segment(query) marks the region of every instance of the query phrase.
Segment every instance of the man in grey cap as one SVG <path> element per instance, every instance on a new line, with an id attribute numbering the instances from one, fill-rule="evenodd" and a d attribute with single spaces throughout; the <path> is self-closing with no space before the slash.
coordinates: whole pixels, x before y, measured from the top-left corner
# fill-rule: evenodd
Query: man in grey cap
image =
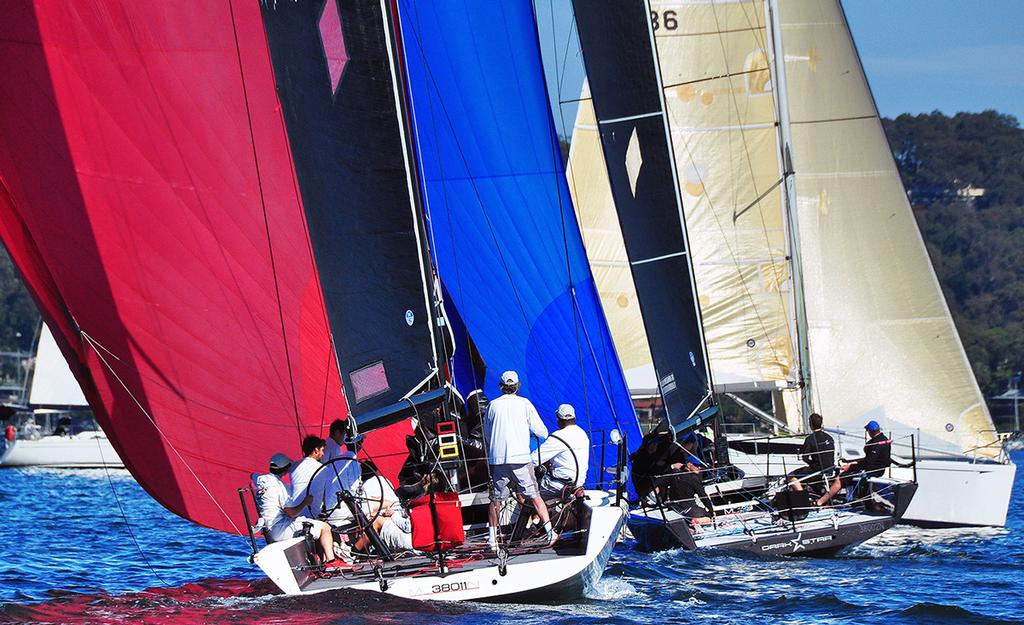
<path id="1" fill-rule="evenodd" d="M 551 434 L 539 448 L 540 463 L 550 463 L 551 469 L 542 477 L 540 485 L 541 495 L 545 500 L 560 496 L 567 485 L 575 487 L 583 486 L 587 474 L 589 462 L 590 440 L 586 432 L 576 424 L 576 415 L 573 405 L 561 403 L 556 412 L 559 430 Z"/>
<path id="2" fill-rule="evenodd" d="M 489 543 L 493 549 L 497 549 L 497 528 L 501 503 L 510 496 L 510 485 L 514 482 L 516 490 L 531 500 L 539 518 L 543 522 L 548 542 L 553 543 L 556 537 L 551 525 L 547 508 L 539 493 L 534 473 L 530 447 L 530 433 L 540 438 L 547 438 L 548 432 L 530 400 L 517 395 L 519 388 L 519 379 L 516 371 L 507 371 L 502 374 L 500 384 L 503 395 L 490 402 L 484 422 L 484 438 L 486 442 L 491 476 L 490 506 L 488 515 Z"/>
<path id="3" fill-rule="evenodd" d="M 289 488 L 281 479 L 289 470 L 292 464 L 291 460 L 283 453 L 276 453 L 270 458 L 269 473 L 260 475 L 255 478 L 256 496 L 260 514 L 264 524 L 264 535 L 271 541 L 278 541 L 302 535 L 304 523 L 310 523 L 312 536 L 318 539 L 325 553 L 325 563 L 335 559 L 333 535 L 327 523 L 299 515 L 300 511 L 311 503 L 312 498 L 307 496 L 293 506 L 288 506 L 293 496 Z"/>

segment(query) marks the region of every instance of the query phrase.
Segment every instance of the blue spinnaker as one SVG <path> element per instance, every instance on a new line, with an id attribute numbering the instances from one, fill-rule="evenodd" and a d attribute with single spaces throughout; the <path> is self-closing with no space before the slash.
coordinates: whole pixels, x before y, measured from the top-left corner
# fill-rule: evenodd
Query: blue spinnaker
<path id="1" fill-rule="evenodd" d="M 416 147 L 428 217 L 428 234 L 437 269 L 454 304 L 487 367 L 484 390 L 494 398 L 501 371 L 514 368 L 521 375 L 522 393 L 533 401 L 550 429 L 556 428 L 554 412 L 561 402 L 575 405 L 580 426 L 590 431 L 595 447 L 587 483 L 599 482 L 600 446 L 614 427 L 625 433 L 631 450 L 639 443 L 641 433 L 604 316 L 575 218 L 547 96 L 531 1 L 482 2 L 477 0 L 399 0 L 400 15 Z M 605 449 L 605 466 L 614 463 L 612 449 Z"/>

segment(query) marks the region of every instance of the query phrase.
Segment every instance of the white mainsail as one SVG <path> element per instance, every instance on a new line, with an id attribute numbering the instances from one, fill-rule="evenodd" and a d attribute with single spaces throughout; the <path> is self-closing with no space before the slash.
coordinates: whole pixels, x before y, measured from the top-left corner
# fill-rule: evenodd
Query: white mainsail
<path id="1" fill-rule="evenodd" d="M 47 325 L 43 323 L 40 332 L 36 351 L 34 368 L 29 395 L 29 404 L 36 406 L 75 406 L 84 407 L 88 405 L 78 382 L 72 373 L 66 360 L 58 347 L 54 338 Z"/>
<path id="2" fill-rule="evenodd" d="M 814 404 L 831 424 L 858 431 L 868 419 L 875 419 L 896 436 L 919 430 L 924 448 L 994 457 L 999 454 L 996 432 L 955 328 L 902 185 L 841 6 L 837 0 L 785 0 L 778 3 L 785 62 L 788 107 L 791 117 L 792 151 L 809 332 Z"/>
<path id="3" fill-rule="evenodd" d="M 714 379 L 719 390 L 750 390 L 788 387 L 796 383 L 791 325 L 791 281 L 787 252 L 779 142 L 769 61 L 770 50 L 763 1 L 724 2 L 653 0 L 651 4 L 659 62 L 664 81 L 678 174 L 682 184 L 684 208 Z"/>
<path id="4" fill-rule="evenodd" d="M 797 335 L 788 227 L 798 226 L 803 279 L 812 400 L 831 426 L 858 432 L 870 418 L 896 436 L 920 432 L 919 444 L 934 451 L 999 456 L 995 430 L 943 297 L 889 149 L 870 91 L 838 0 L 778 0 L 780 32 L 771 30 L 764 0 L 650 0 L 655 33 L 711 367 L 718 390 L 780 389 L 790 425 L 800 428 Z M 577 215 L 606 313 L 632 391 L 654 393 L 656 381 L 610 193 L 592 111 L 585 87 L 572 140 L 568 169 Z M 777 106 L 785 107 L 795 178 L 796 224 L 787 223 Z M 785 82 L 773 80 L 774 48 L 785 49 Z"/>

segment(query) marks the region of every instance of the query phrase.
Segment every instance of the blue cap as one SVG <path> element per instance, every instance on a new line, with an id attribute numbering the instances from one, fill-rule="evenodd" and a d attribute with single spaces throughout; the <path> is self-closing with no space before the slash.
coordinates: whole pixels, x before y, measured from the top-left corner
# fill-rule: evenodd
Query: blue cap
<path id="1" fill-rule="evenodd" d="M 681 442 L 685 443 L 688 442 L 694 442 L 695 440 L 695 436 L 693 432 L 688 432 L 683 438 Z"/>
<path id="2" fill-rule="evenodd" d="M 875 431 L 882 430 L 878 422 L 874 420 L 870 420 L 865 426 L 865 429 L 869 431 Z"/>

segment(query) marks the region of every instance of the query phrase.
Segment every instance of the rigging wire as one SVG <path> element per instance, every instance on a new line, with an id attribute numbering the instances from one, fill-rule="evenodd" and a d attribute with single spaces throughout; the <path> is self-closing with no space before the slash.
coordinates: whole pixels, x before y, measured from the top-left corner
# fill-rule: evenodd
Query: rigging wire
<path id="1" fill-rule="evenodd" d="M 430 112 L 431 126 L 434 136 L 435 162 L 439 169 L 441 179 L 446 181 L 444 161 L 440 156 L 440 138 L 433 100 L 427 97 Z M 432 249 L 437 250 L 437 242 L 432 213 L 430 209 L 431 195 L 426 192 L 426 181 L 421 179 L 422 191 L 421 195 Z M 468 358 L 474 389 L 483 389 L 483 380 L 479 380 L 473 361 L 471 338 L 467 329 L 465 335 L 466 353 Z M 456 285 L 459 291 L 459 300 L 465 303 L 465 294 L 459 260 L 458 246 L 452 245 L 453 265 L 456 270 Z M 441 185 L 449 233 L 454 233 L 451 214 L 448 189 L 448 185 Z M 454 380 L 455 362 L 454 348 L 455 344 L 454 331 L 449 327 L 453 340 L 453 353 L 449 359 L 449 365 Z M 414 126 L 418 130 L 419 125 L 414 106 L 409 106 Z M 439 276 L 436 257 L 432 253 L 430 257 L 435 271 Z M 417 141 L 416 146 L 422 163 L 422 141 Z M 419 21 L 419 5 L 416 4 L 415 22 Z M 411 87 L 408 92 L 411 105 L 414 98 Z"/>
<path id="2" fill-rule="evenodd" d="M 165 587 L 170 587 L 170 584 L 161 577 L 157 572 L 143 550 L 131 525 L 128 519 L 124 508 L 117 493 L 113 482 L 109 472 L 109 466 L 103 455 L 101 439 L 97 436 L 95 439 L 99 450 L 101 461 L 107 481 L 113 495 L 123 521 L 128 531 L 130 537 L 140 556 L 147 567 L 160 584 Z"/>
<path id="3" fill-rule="evenodd" d="M 557 194 L 567 280 L 567 287 L 572 304 L 573 322 L 580 369 L 580 378 L 589 432 L 592 438 L 593 430 L 587 391 L 585 364 L 580 336 L 581 316 L 577 315 L 578 304 L 573 279 L 565 211 L 559 178 L 563 170 L 560 152 L 560 144 L 556 130 L 555 137 L 551 137 L 552 174 Z M 558 74 L 557 59 L 557 41 L 555 35 L 554 1 L 549 0 L 551 27 L 552 48 L 556 64 L 555 70 Z M 533 2 L 534 29 L 537 34 L 536 39 L 538 54 L 542 56 L 539 28 L 537 17 L 536 2 Z M 561 99 L 560 76 L 556 84 L 558 99 Z M 559 106 L 559 116 L 563 129 L 565 123 L 561 106 Z M 548 93 L 546 82 L 544 92 Z M 551 115 L 548 104 L 549 120 Z M 568 39 L 565 50 L 568 51 Z M 614 416 L 614 407 L 611 408 Z"/>
<path id="4" fill-rule="evenodd" d="M 719 216 L 719 212 L 709 194 L 705 191 L 704 196 L 718 228 L 722 235 L 722 241 L 725 245 L 740 280 L 745 298 L 751 305 L 750 307 L 764 336 L 770 336 L 767 324 L 758 307 L 743 271 L 738 257 L 732 246 L 725 228 Z M 752 160 L 743 125 L 739 124 L 740 135 L 746 157 L 746 163 L 756 192 L 756 179 L 752 167 Z M 682 145 L 690 162 L 696 162 L 690 140 L 684 136 Z M 723 38 L 719 31 L 719 43 L 722 53 L 723 62 L 728 66 L 728 57 Z M 773 342 L 766 341 L 774 359 L 777 363 L 782 360 Z M 730 89 L 733 106 L 730 115 L 734 112 L 739 117 L 739 105 L 734 92 Z M 717 29 L 721 32 L 721 27 L 715 7 L 715 2 L 711 2 L 711 6 Z M 701 187 L 705 187 L 705 181 L 699 169 L 695 167 L 694 172 Z M 767 226 L 764 222 L 764 216 L 761 214 L 761 223 L 766 242 L 768 241 Z M 782 284 L 782 276 L 778 274 L 776 269 L 774 278 L 778 284 Z M 784 297 L 780 291 L 779 298 L 784 307 Z"/>
<path id="5" fill-rule="evenodd" d="M 481 214 L 490 234 L 514 296 L 525 328 L 529 334 L 529 318 L 519 290 L 516 286 L 509 262 L 502 251 L 494 226 L 487 211 L 482 209 Z M 475 176 L 471 174 L 470 162 L 466 155 L 461 142 L 455 132 L 455 126 L 447 109 L 442 100 L 438 98 L 440 109 L 449 127 L 452 131 L 454 143 L 467 173 L 467 178 L 474 192 L 480 207 L 484 208 L 485 204 Z M 417 28 L 413 27 L 407 30 L 413 34 L 413 39 L 421 56 L 425 71 L 435 91 L 440 94 L 441 90 L 433 73 Z M 554 378 L 548 368 L 546 359 L 542 356 L 538 359 L 550 390 L 554 396 L 556 389 Z M 455 234 L 449 218 L 450 237 L 454 240 Z M 542 355 L 544 350 L 537 350 Z"/>
<path id="6" fill-rule="evenodd" d="M 104 352 L 116 358 L 120 359 L 83 330 L 80 330 L 81 336 L 93 349 L 102 363 L 156 430 L 159 435 L 174 453 L 182 464 L 189 472 L 228 522 L 235 534 L 241 536 L 241 532 L 233 521 L 181 453 L 132 391 L 105 357 Z"/>

